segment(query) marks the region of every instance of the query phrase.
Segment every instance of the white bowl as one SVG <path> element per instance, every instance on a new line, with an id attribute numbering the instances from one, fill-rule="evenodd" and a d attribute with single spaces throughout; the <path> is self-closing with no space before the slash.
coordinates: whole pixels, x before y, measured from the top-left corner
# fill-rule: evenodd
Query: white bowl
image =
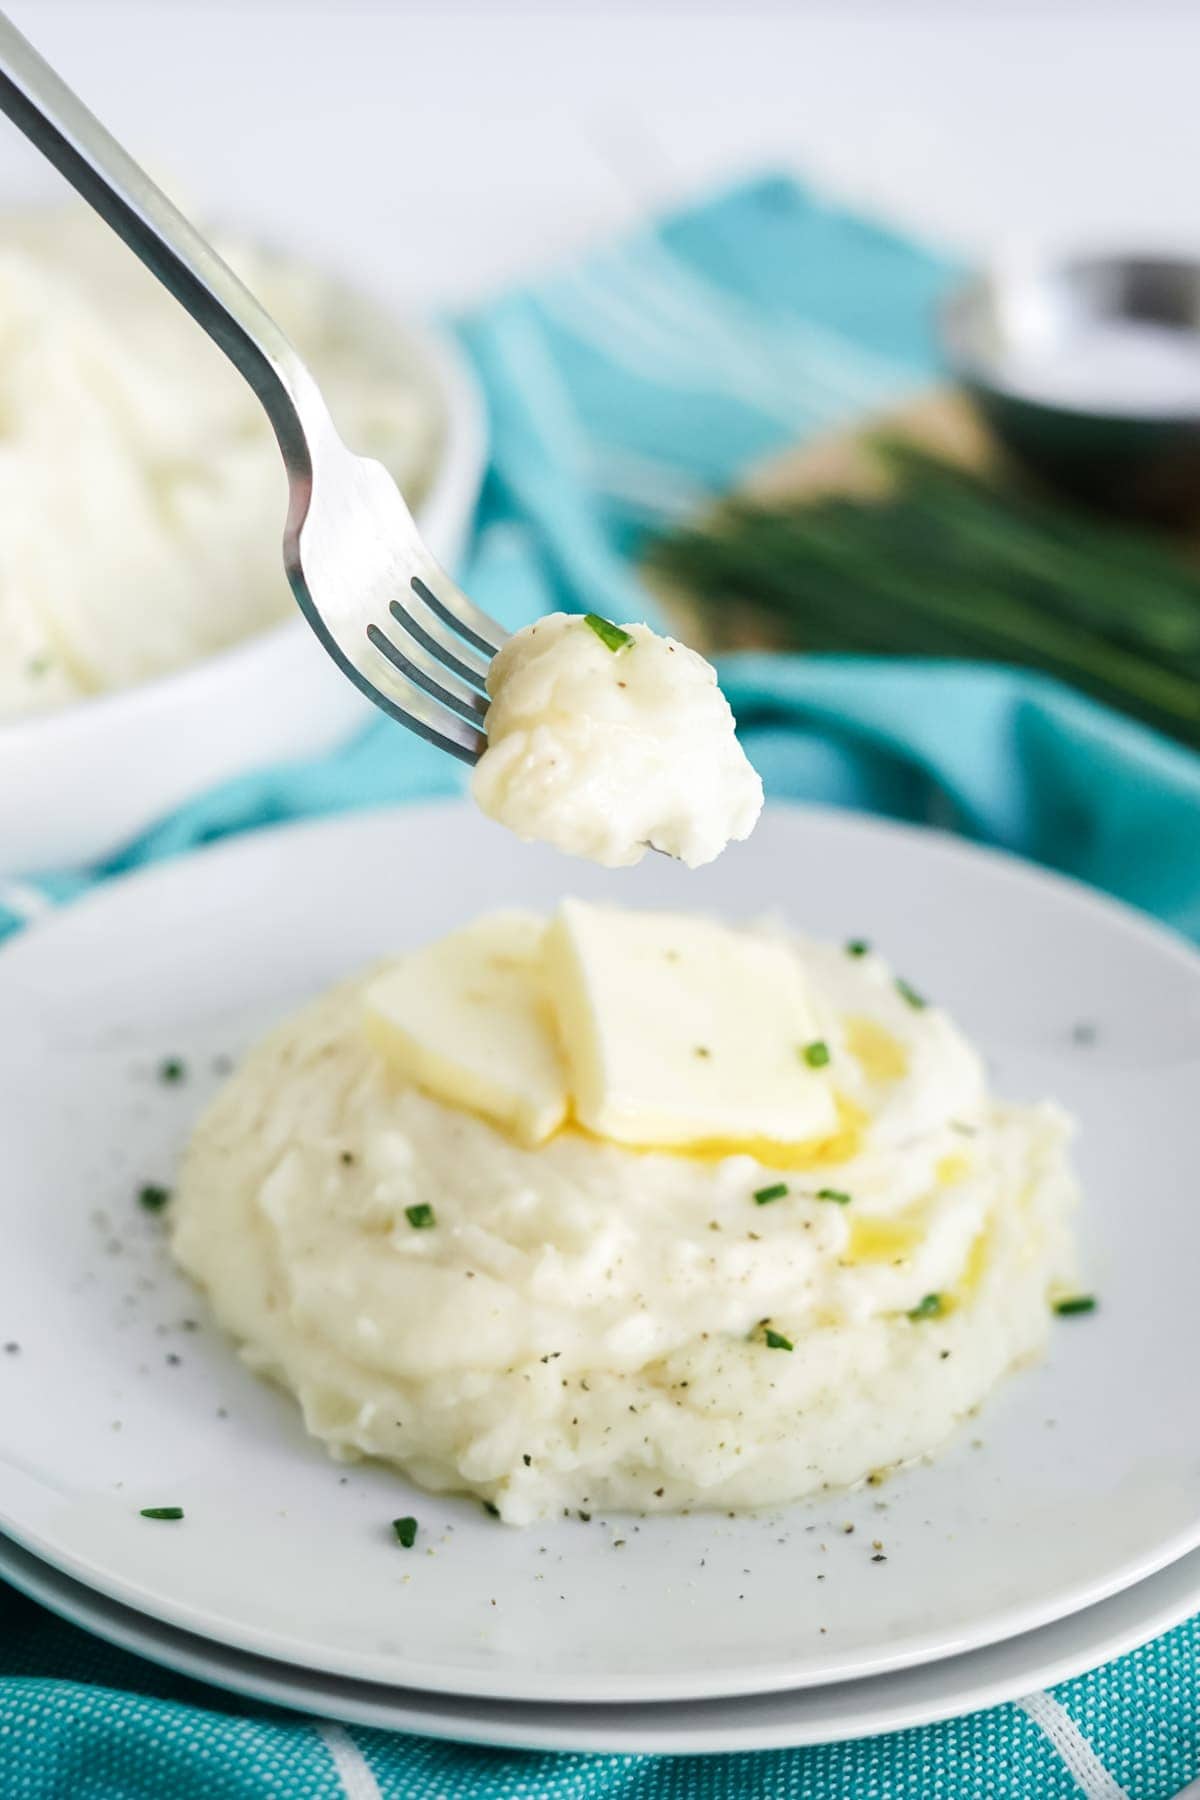
<path id="1" fill-rule="evenodd" d="M 18 875 L 91 862 L 113 855 L 145 828 L 206 788 L 261 767 L 330 750 L 378 714 L 337 669 L 297 611 L 294 617 L 167 677 L 83 700 L 58 710 L 0 725 L 0 874 Z M 472 372 L 450 338 L 434 329 L 405 322 L 401 330 L 425 369 L 431 372 L 443 415 L 443 439 L 438 464 L 416 514 L 423 536 L 439 560 L 452 570 L 463 551 L 482 481 L 486 452 L 485 408 Z"/>

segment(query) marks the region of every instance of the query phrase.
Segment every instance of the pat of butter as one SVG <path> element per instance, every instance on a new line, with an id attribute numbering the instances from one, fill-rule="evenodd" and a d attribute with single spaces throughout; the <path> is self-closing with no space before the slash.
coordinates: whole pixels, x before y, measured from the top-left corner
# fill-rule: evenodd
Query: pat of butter
<path id="1" fill-rule="evenodd" d="M 547 930 L 542 950 L 547 987 L 556 1013 L 576 1119 L 595 1134 L 621 1143 L 662 1148 L 807 1143 L 836 1131 L 838 1120 L 830 1069 L 815 1070 L 805 1061 L 804 1048 L 821 1035 L 797 960 L 787 946 L 704 919 L 684 915 L 628 912 L 567 900 Z"/>
<path id="2" fill-rule="evenodd" d="M 505 912 L 489 915 L 405 958 L 373 982 L 366 995 L 366 1027 L 372 1040 L 402 1074 L 447 1104 L 484 1114 L 530 1146 L 542 1142 L 564 1122 L 568 1107 L 565 1071 L 556 1043 L 542 981 L 541 958 L 545 920 L 532 914 Z"/>

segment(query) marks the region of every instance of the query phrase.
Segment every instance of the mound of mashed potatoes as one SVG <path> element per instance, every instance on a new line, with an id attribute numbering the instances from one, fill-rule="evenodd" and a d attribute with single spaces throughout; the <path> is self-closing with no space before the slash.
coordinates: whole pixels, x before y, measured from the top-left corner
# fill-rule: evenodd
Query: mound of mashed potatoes
<path id="1" fill-rule="evenodd" d="M 629 913 L 568 902 L 556 918 L 502 914 L 355 980 L 311 1005 L 252 1052 L 197 1127 L 173 1202 L 172 1246 L 251 1365 L 296 1394 L 309 1430 L 337 1456 L 383 1458 L 429 1489 L 475 1493 L 517 1525 L 572 1509 L 753 1509 L 861 1479 L 934 1450 L 1011 1368 L 1043 1350 L 1056 1298 L 1074 1287 L 1069 1121 L 1053 1104 L 1005 1105 L 989 1095 L 980 1059 L 956 1028 L 863 945 L 833 946 L 676 915 Z"/>
<path id="2" fill-rule="evenodd" d="M 472 776 L 472 796 L 481 809 L 526 840 L 539 840 L 610 867 L 633 865 L 652 847 L 695 867 L 714 859 L 732 840 L 746 839 L 761 813 L 764 788 L 735 736 L 733 715 L 710 664 L 695 651 L 640 624 L 617 626 L 598 616 L 553 613 L 514 634 L 499 651 L 489 671 L 488 745 Z"/>
<path id="3" fill-rule="evenodd" d="M 280 557 L 287 488 L 281 458 L 259 401 L 218 349 L 103 224 L 83 209 L 6 218 L 0 250 L 0 515 L 5 523 L 0 573 L 0 721 L 171 672 L 289 615 L 293 604 Z M 239 245 L 223 245 L 223 252 L 310 362 L 348 444 L 386 464 L 410 499 L 420 496 L 440 449 L 441 417 L 436 394 L 401 342 L 369 342 L 340 290 L 316 274 Z"/>

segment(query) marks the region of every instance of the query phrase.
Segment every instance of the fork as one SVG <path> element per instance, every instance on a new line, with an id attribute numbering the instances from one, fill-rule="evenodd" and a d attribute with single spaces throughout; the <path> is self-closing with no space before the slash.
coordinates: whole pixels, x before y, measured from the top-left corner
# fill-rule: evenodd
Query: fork
<path id="1" fill-rule="evenodd" d="M 387 714 L 465 762 L 475 762 L 485 749 L 486 670 L 508 634 L 457 587 L 433 558 L 391 476 L 378 462 L 352 454 L 338 435 L 315 379 L 284 333 L 237 276 L 0 11 L 0 107 L 209 334 L 254 389 L 276 434 L 287 472 L 289 499 L 283 542 L 284 565 L 297 603 L 325 649 L 354 685 Z"/>

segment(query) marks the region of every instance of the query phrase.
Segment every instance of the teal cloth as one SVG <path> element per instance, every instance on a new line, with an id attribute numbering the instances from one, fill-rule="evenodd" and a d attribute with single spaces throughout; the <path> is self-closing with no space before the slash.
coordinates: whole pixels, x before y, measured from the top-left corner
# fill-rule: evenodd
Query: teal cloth
<path id="1" fill-rule="evenodd" d="M 466 583 L 485 605 L 513 626 L 561 604 L 624 618 L 653 612 L 629 562 L 641 534 L 727 484 L 753 458 L 902 398 L 936 370 L 931 307 L 954 273 L 951 262 L 784 180 L 771 177 L 681 213 L 463 321 L 462 333 L 487 388 L 495 448 Z M 1070 871 L 1200 937 L 1200 758 L 1044 678 L 1005 669 L 929 662 L 754 656 L 728 659 L 721 676 L 769 792 L 938 822 Z M 1044 1730 L 1018 1706 L 862 1744 L 714 1760 L 547 1757 L 465 1749 L 359 1729 L 352 1736 L 382 1796 L 418 1800 L 466 1793 L 526 1800 L 685 1800 L 722 1797 L 971 1796 L 1016 1800 L 1091 1792 L 1111 1800 L 1165 1800 L 1200 1771 L 1197 1620 L 1142 1650 L 1059 1689 L 1056 1696 L 1110 1775 L 1077 1781 Z M 327 1743 L 310 1722 L 236 1701 L 100 1644 L 0 1585 L 0 1789 L 7 1800 L 311 1797 L 371 1793 L 339 1776 Z M 455 791 L 456 766 L 382 719 L 340 753 L 229 783 L 157 825 L 103 869 L 49 872 L 36 886 L 57 901 L 116 871 L 269 822 Z M 29 896 L 12 889 L 0 931 L 19 929 Z"/>

